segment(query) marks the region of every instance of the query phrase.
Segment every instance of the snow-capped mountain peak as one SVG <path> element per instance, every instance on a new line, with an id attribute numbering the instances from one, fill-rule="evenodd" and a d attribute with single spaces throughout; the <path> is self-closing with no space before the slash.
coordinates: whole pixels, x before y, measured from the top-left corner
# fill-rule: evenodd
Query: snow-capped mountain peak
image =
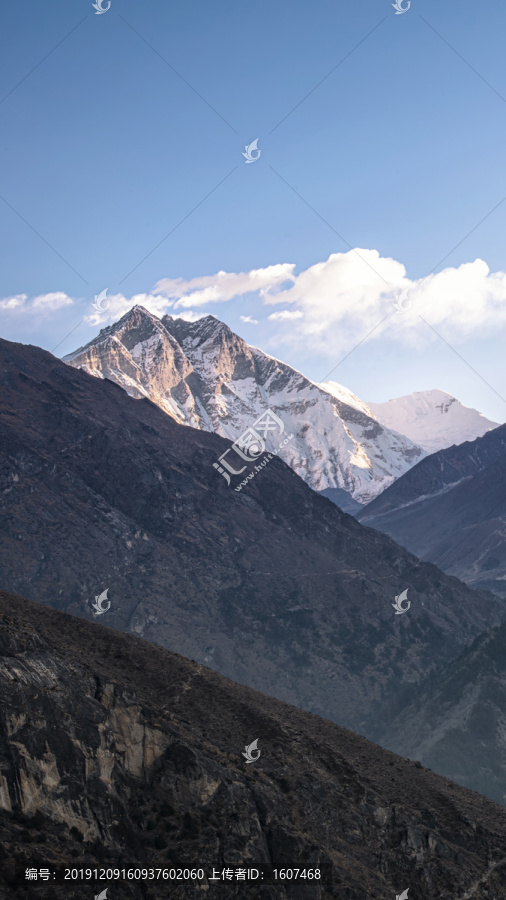
<path id="1" fill-rule="evenodd" d="M 488 431 L 496 427 L 499 423 L 490 421 L 479 411 L 465 406 L 450 394 L 439 389 L 417 392 L 381 403 L 368 403 L 369 409 L 383 425 L 405 435 L 417 443 L 430 453 L 480 437 Z"/>
<path id="2" fill-rule="evenodd" d="M 166 315 L 161 320 L 139 307 L 135 307 L 116 323 L 103 331 L 86 346 L 66 357 L 65 361 L 94 375 L 115 381 L 134 397 L 147 396 L 180 423 L 216 433 L 235 441 L 270 407 L 281 419 L 286 435 L 294 434 L 280 455 L 301 477 L 317 490 L 340 488 L 362 503 L 368 502 L 425 455 L 424 451 L 410 439 L 383 426 L 352 392 L 334 382 L 325 388 L 314 383 L 290 366 L 247 344 L 224 323 L 210 315 L 193 322 Z M 267 436 L 267 450 L 278 450 L 277 438 Z"/>
<path id="3" fill-rule="evenodd" d="M 101 330 L 98 336 L 83 347 L 65 357 L 64 361 L 95 376 L 112 380 L 125 389 L 131 396 L 139 398 L 148 397 L 179 422 L 199 426 L 191 407 L 191 394 L 185 381 L 194 370 L 178 343 L 166 329 L 160 319 L 141 306 L 136 305 L 117 322 Z"/>

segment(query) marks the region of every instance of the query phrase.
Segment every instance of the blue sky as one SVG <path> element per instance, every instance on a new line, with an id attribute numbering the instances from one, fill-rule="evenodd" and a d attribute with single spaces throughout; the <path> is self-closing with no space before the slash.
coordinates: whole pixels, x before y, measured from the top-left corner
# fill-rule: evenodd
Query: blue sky
<path id="1" fill-rule="evenodd" d="M 506 168 L 506 77 L 503 46 L 506 10 L 499 0 L 481 6 L 466 0 L 412 0 L 409 11 L 396 16 L 390 0 L 237 3 L 185 0 L 185 4 L 112 0 L 110 11 L 97 16 L 90 0 L 5 4 L 0 13 L 1 230 L 0 333 L 8 339 L 38 344 L 62 356 L 86 342 L 139 295 L 152 309 L 193 316 L 213 313 L 248 340 L 320 381 L 342 360 L 331 376 L 366 400 L 378 402 L 416 390 L 440 387 L 499 422 L 506 421 L 506 381 L 503 362 L 506 325 Z M 106 287 L 113 300 L 107 317 L 91 316 L 91 300 Z M 396 313 L 391 300 L 409 287 L 410 307 L 406 314 Z M 240 152 L 257 137 L 261 157 L 247 165 Z M 230 273 L 224 287 L 215 274 Z M 290 317 L 268 318 L 284 310 Z"/>

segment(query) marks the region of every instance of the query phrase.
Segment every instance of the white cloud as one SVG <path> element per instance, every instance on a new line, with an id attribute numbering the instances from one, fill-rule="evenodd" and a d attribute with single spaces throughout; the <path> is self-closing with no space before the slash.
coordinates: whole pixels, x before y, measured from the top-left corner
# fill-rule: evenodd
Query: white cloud
<path id="1" fill-rule="evenodd" d="M 97 313 L 92 306 L 93 298 L 75 300 L 61 291 L 43 294 L 31 299 L 24 293 L 0 299 L 0 311 L 6 314 L 26 313 L 50 315 L 73 304 L 90 327 L 103 326 L 116 321 L 135 305 L 141 305 L 159 317 L 167 312 L 193 322 L 205 315 L 198 309 L 212 302 L 224 302 L 242 298 L 245 294 L 256 293 L 258 307 L 282 304 L 284 308 L 270 313 L 268 320 L 278 323 L 276 343 L 334 356 L 341 351 L 347 351 L 365 339 L 374 340 L 387 337 L 411 346 L 421 346 L 437 338 L 420 316 L 452 343 L 497 332 L 506 325 L 506 272 L 491 272 L 484 260 L 478 259 L 421 279 L 409 279 L 403 264 L 391 258 L 381 257 L 377 250 L 358 249 L 344 253 L 336 253 L 296 274 L 292 263 L 282 263 L 240 273 L 221 272 L 188 280 L 180 279 L 161 279 L 152 291 L 127 298 L 121 293 L 108 295 L 109 308 Z M 395 310 L 394 301 L 406 290 L 409 306 L 402 315 Z M 242 315 L 241 322 L 259 324 L 253 315 Z"/>
<path id="2" fill-rule="evenodd" d="M 28 295 L 24 294 L 19 294 L 0 300 L 0 309 L 15 311 L 19 313 L 51 313 L 65 306 L 73 305 L 75 301 L 63 292 L 50 292 L 50 293 L 39 295 L 29 300 Z"/>
<path id="3" fill-rule="evenodd" d="M 0 309 L 22 313 L 51 313 L 64 307 L 72 305 L 76 302 L 63 292 L 50 292 L 50 293 L 39 295 L 31 299 L 29 299 L 27 294 L 20 294 L 5 298 L 0 301 Z"/>
<path id="4" fill-rule="evenodd" d="M 244 316 L 240 315 L 240 320 L 245 323 L 257 325 L 260 322 L 256 319 L 255 319 L 248 315 L 249 316 Z"/>
<path id="5" fill-rule="evenodd" d="M 161 279 L 155 286 L 154 290 L 175 302 L 175 307 L 183 307 L 200 306 L 213 302 L 224 302 L 254 292 L 260 292 L 269 291 L 287 281 L 293 282 L 296 278 L 293 274 L 295 264 L 277 264 L 243 273 L 229 273 L 221 271 L 214 275 L 198 277 L 185 282 L 182 278 L 174 279 Z"/>
<path id="6" fill-rule="evenodd" d="M 21 311 L 25 308 L 27 297 L 28 296 L 24 294 L 20 294 L 0 300 L 0 309 L 9 310 L 16 310 Z"/>
<path id="7" fill-rule="evenodd" d="M 74 300 L 64 293 L 62 292 L 53 292 L 40 295 L 34 298 L 31 304 L 32 309 L 43 311 L 52 312 L 66 306 L 73 305 Z"/>
<path id="8" fill-rule="evenodd" d="M 269 315 L 267 320 L 274 321 L 281 321 L 295 319 L 303 318 L 303 312 L 295 310 L 283 310 Z"/>
<path id="9" fill-rule="evenodd" d="M 185 310 L 185 311 L 174 314 L 174 318 L 181 319 L 190 322 L 194 322 L 204 317 L 207 313 L 198 313 L 192 310 Z"/>
<path id="10" fill-rule="evenodd" d="M 458 342 L 472 336 L 489 334 L 506 325 L 506 272 L 491 273 L 486 263 L 480 259 L 441 271 L 424 279 L 410 280 L 403 265 L 394 259 L 381 257 L 376 250 L 358 249 L 347 253 L 332 254 L 326 261 L 317 263 L 297 275 L 289 289 L 264 293 L 263 302 L 270 305 L 281 303 L 288 305 L 304 319 L 292 322 L 285 316 L 277 318 L 285 321 L 285 328 L 278 341 L 292 346 L 333 355 L 367 338 L 373 340 L 388 337 L 412 346 L 419 346 L 437 338 L 422 320 L 420 315 L 448 340 Z M 393 303 L 406 290 L 409 307 L 403 314 L 397 313 Z"/>

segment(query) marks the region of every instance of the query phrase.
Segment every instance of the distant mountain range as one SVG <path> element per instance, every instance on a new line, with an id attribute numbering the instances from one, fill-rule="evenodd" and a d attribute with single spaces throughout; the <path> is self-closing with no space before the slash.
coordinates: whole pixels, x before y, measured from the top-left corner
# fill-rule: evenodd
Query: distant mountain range
<path id="1" fill-rule="evenodd" d="M 456 576 L 472 586 L 491 590 L 506 598 L 506 425 L 502 425 L 473 441 L 442 450 L 424 459 L 356 515 L 360 521 L 389 535 L 422 559 L 429 560 L 448 573 Z"/>
<path id="2" fill-rule="evenodd" d="M 462 405 L 456 398 L 441 390 L 436 389 L 418 392 L 381 403 L 369 403 L 368 408 L 385 427 L 400 432 L 408 437 L 429 453 L 481 437 L 487 432 L 497 427 L 499 423 L 492 422 L 476 410 Z"/>
<path id="3" fill-rule="evenodd" d="M 56 868 L 204 869 L 203 885 L 180 884 L 172 894 L 193 899 L 204 892 L 247 900 L 267 897 L 322 900 L 393 900 L 397 895 L 436 900 L 504 898 L 506 871 L 505 810 L 498 805 L 423 768 L 419 762 L 402 759 L 343 728 L 230 681 L 203 666 L 140 639 L 56 611 L 0 591 L 0 897 L 28 897 L 25 869 Z M 237 869 L 263 868 L 319 870 L 322 875 L 273 887 L 235 878 Z M 96 895 L 96 882 L 83 887 L 38 881 L 33 896 L 61 899 Z M 167 887 L 114 880 L 110 898 L 165 897 Z M 208 882 L 215 870 L 231 869 L 233 877 L 224 888 Z M 256 740 L 260 757 L 252 764 L 245 763 L 244 748 Z"/>
<path id="4" fill-rule="evenodd" d="M 92 620 L 94 599 L 107 589 L 110 609 L 102 618 L 110 627 L 137 634 L 205 664 L 238 681 L 365 733 L 385 705 L 407 686 L 421 682 L 433 669 L 456 657 L 475 637 L 502 619 L 504 604 L 490 593 L 476 592 L 414 556 L 377 531 L 366 528 L 308 487 L 280 458 L 272 458 L 238 494 L 217 472 L 213 464 L 231 444 L 216 434 L 178 424 L 149 400 L 132 398 L 110 380 L 92 377 L 37 348 L 1 341 L 0 346 L 0 566 L 4 588 Z M 394 615 L 394 597 L 409 588 L 410 609 L 407 615 Z"/>
<path id="5" fill-rule="evenodd" d="M 287 434 L 295 435 L 282 452 L 282 458 L 315 490 L 339 489 L 345 506 L 353 508 L 372 499 L 426 454 L 414 441 L 383 426 L 352 393 L 343 388 L 329 392 L 284 363 L 247 344 L 224 324 L 210 315 L 192 323 L 166 315 L 161 320 L 137 305 L 118 322 L 102 330 L 99 335 L 85 346 L 64 358 L 66 362 L 95 376 L 115 381 L 133 397 L 148 397 L 176 421 L 236 441 L 269 407 L 282 419 Z M 268 437 L 267 446 L 271 451 L 275 446 Z"/>

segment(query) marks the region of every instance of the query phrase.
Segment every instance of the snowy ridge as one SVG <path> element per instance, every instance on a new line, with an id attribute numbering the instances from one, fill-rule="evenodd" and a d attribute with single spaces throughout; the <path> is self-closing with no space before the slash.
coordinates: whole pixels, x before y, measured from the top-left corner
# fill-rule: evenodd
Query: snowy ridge
<path id="1" fill-rule="evenodd" d="M 333 381 L 330 381 L 319 384 L 320 389 L 325 390 L 333 396 L 345 403 L 359 410 L 374 419 L 376 419 L 376 417 L 369 406 L 364 403 L 352 392 L 349 389 L 338 383 Z"/>

